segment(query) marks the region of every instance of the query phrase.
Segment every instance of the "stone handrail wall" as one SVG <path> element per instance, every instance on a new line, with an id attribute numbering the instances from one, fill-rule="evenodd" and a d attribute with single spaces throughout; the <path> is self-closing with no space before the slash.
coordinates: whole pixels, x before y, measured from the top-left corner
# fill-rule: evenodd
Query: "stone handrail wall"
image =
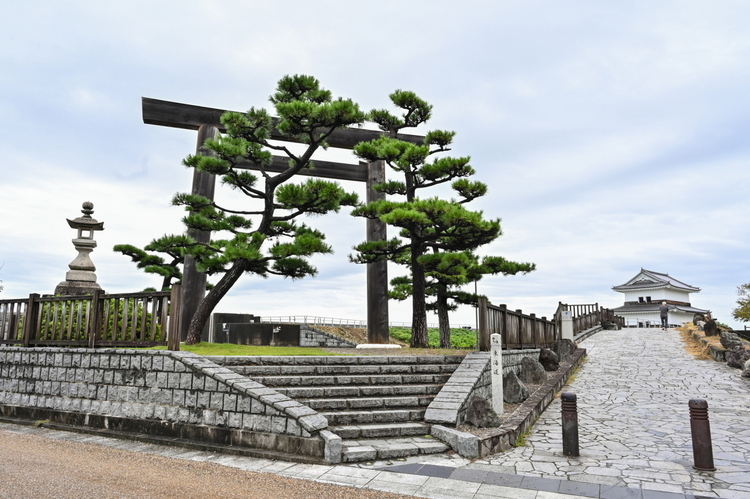
<path id="1" fill-rule="evenodd" d="M 104 425 L 107 417 L 146 421 L 150 428 L 161 427 L 175 437 L 175 427 L 193 427 L 182 432 L 200 440 L 202 435 L 210 440 L 211 428 L 232 430 L 232 441 L 273 449 L 284 446 L 282 440 L 302 452 L 323 457 L 323 446 L 319 443 L 328 424 L 328 420 L 314 410 L 275 391 L 193 353 L 151 350 L 36 348 L 0 347 L 0 411 L 6 417 L 31 413 L 13 408 L 39 409 L 52 414 L 67 412 L 104 416 Z"/>
<path id="2" fill-rule="evenodd" d="M 469 403 L 476 396 L 492 401 L 492 394 L 489 352 L 473 352 L 466 355 L 464 360 L 428 407 L 425 414 L 425 421 L 442 425 L 459 426 L 465 421 Z M 511 371 L 520 372 L 522 359 L 527 356 L 538 360 L 540 349 L 531 349 L 527 350 L 506 350 L 502 352 L 503 364 L 503 375 Z"/>
<path id="3" fill-rule="evenodd" d="M 553 400 L 555 396 L 567 382 L 569 378 L 585 358 L 586 350 L 580 347 L 573 353 L 568 361 L 561 364 L 557 372 L 551 373 L 546 382 L 514 411 L 501 426 L 480 437 L 441 425 L 434 425 L 431 429 L 431 435 L 447 443 L 462 457 L 473 459 L 484 457 L 491 454 L 507 450 L 514 446 L 518 437 L 528 430 Z"/>

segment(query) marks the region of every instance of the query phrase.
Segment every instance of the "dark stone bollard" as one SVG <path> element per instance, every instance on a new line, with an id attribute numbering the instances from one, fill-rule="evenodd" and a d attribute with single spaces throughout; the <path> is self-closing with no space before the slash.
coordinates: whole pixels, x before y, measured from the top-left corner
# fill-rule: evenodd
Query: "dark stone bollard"
<path id="1" fill-rule="evenodd" d="M 577 397 L 575 393 L 569 392 L 565 392 L 561 394 L 562 416 L 562 421 L 563 455 L 568 456 L 579 456 L 579 443 L 578 430 L 577 407 Z"/>
<path id="2" fill-rule="evenodd" d="M 694 461 L 694 468 L 698 470 L 707 471 L 715 471 L 710 430 L 710 425 L 708 417 L 708 405 L 705 399 L 690 399 L 689 404 L 690 419 Z"/>

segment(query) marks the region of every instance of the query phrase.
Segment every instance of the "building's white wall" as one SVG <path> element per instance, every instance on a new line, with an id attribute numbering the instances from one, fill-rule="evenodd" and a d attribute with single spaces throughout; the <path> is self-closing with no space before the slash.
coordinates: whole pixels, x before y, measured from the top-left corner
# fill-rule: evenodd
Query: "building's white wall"
<path id="1" fill-rule="evenodd" d="M 669 289 L 658 290 L 662 293 L 662 299 L 672 300 L 686 302 L 690 303 L 690 293 Z"/>
<path id="2" fill-rule="evenodd" d="M 641 296 L 645 302 L 647 296 L 650 296 L 652 302 L 658 302 L 666 300 L 671 300 L 690 303 L 690 294 L 686 292 L 671 289 L 664 288 L 660 289 L 644 291 L 630 291 L 624 293 L 625 297 L 624 302 L 638 302 Z"/>
<path id="3" fill-rule="evenodd" d="M 637 322 L 644 322 L 644 326 L 646 322 L 658 325 L 660 324 L 660 316 L 659 312 L 642 312 L 644 313 L 632 314 L 622 314 L 626 321 L 626 325 L 633 325 Z M 673 324 L 680 325 L 686 322 L 691 322 L 693 318 L 693 314 L 677 311 L 670 311 L 668 316 L 669 324 Z"/>

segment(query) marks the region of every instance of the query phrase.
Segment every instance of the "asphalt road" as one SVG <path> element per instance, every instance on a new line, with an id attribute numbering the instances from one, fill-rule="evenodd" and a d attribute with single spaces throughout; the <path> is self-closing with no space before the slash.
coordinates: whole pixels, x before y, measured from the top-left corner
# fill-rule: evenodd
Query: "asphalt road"
<path id="1" fill-rule="evenodd" d="M 269 473 L 257 473 L 205 462 L 190 461 L 84 443 L 49 439 L 35 435 L 0 432 L 0 498 L 48 499 L 128 498 L 231 499 L 249 498 L 270 499 L 371 499 L 393 499 L 411 497 L 377 491 L 332 485 L 284 477 Z"/>

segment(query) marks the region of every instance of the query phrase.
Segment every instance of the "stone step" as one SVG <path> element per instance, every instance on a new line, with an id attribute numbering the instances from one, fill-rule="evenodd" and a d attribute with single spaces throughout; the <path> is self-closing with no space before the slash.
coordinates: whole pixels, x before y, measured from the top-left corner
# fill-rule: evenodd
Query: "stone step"
<path id="1" fill-rule="evenodd" d="M 357 425 L 337 426 L 330 426 L 328 430 L 338 435 L 343 439 L 348 440 L 354 440 L 368 438 L 407 437 L 420 436 L 429 435 L 431 425 L 419 422 L 409 422 L 405 423 L 362 424 Z"/>
<path id="2" fill-rule="evenodd" d="M 427 407 L 434 400 L 434 395 L 429 396 L 412 396 L 390 397 L 364 398 L 365 397 L 343 398 L 317 398 L 313 399 L 297 398 L 296 400 L 318 411 L 325 410 L 346 410 L 369 409 L 380 409 L 410 407 Z"/>
<path id="3" fill-rule="evenodd" d="M 390 374 L 452 374 L 459 364 L 417 364 L 413 365 L 393 364 L 385 365 L 264 365 L 228 366 L 229 369 L 239 374 L 255 377 L 262 376 L 284 376 L 302 375 L 306 376 L 313 375 L 323 376 L 328 375 L 367 375 Z"/>
<path id="4" fill-rule="evenodd" d="M 449 355 L 443 356 L 437 355 L 435 356 L 206 356 L 208 360 L 227 367 L 236 366 L 264 365 L 268 366 L 285 365 L 309 366 L 314 365 L 374 365 L 397 364 L 404 365 L 427 364 L 452 364 L 457 365 L 461 363 L 464 357 L 463 355 Z"/>
<path id="5" fill-rule="evenodd" d="M 419 395 L 436 395 L 440 390 L 443 385 L 435 384 L 415 384 L 411 385 L 399 385 L 391 386 L 387 385 L 323 386 L 319 386 L 313 387 L 309 386 L 275 387 L 276 391 L 296 400 L 303 399 L 320 399 L 322 398 L 377 397 Z"/>
<path id="6" fill-rule="evenodd" d="M 426 410 L 425 408 L 410 408 L 408 409 L 374 410 L 352 411 L 321 411 L 318 413 L 327 418 L 329 425 L 339 426 L 344 425 L 355 424 L 392 423 L 401 422 L 422 421 Z"/>
<path id="7" fill-rule="evenodd" d="M 418 455 L 439 453 L 448 451 L 450 446 L 427 436 L 419 437 L 392 439 L 373 439 L 343 440 L 342 445 L 342 461 L 349 462 L 373 461 L 381 459 L 392 459 Z"/>
<path id="8" fill-rule="evenodd" d="M 412 384 L 444 384 L 450 378 L 450 374 L 401 374 L 399 375 L 351 375 L 329 376 L 250 376 L 251 379 L 268 387 L 291 386 L 352 385 L 389 385 Z"/>

